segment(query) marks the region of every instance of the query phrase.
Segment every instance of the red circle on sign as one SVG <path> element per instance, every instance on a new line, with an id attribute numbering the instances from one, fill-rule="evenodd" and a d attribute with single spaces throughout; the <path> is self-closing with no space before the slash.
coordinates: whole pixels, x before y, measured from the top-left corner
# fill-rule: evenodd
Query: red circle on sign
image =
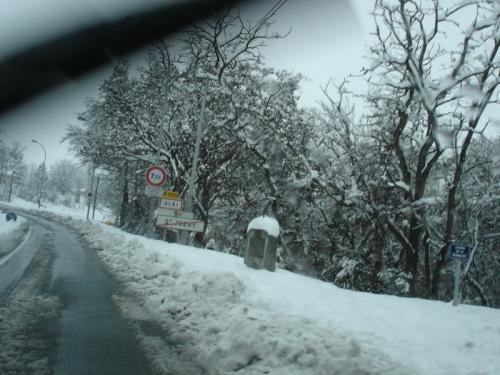
<path id="1" fill-rule="evenodd" d="M 166 170 L 162 167 L 158 165 L 152 165 L 146 170 L 145 177 L 147 184 L 148 184 L 155 187 L 159 187 L 163 185 L 167 180 L 167 174 Z"/>

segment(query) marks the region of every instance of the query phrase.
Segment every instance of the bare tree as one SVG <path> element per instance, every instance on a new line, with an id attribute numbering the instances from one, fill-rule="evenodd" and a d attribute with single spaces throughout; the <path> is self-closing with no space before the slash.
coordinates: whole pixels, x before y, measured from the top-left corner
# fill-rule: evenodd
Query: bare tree
<path id="1" fill-rule="evenodd" d="M 371 119 L 374 126 L 384 127 L 388 136 L 384 143 L 397 162 L 395 171 L 386 171 L 390 186 L 404 195 L 405 211 L 385 216 L 385 224 L 405 251 L 405 270 L 409 275 L 411 295 L 430 295 L 437 296 L 441 271 L 446 262 L 447 249 L 452 239 L 456 202 L 456 195 L 470 143 L 475 134 L 482 131 L 488 122 L 483 116 L 487 107 L 493 103 L 498 103 L 498 91 L 500 64 L 497 54 L 499 45 L 499 2 L 484 0 L 461 1 L 444 8 L 438 0 L 418 2 L 411 0 L 376 0 L 374 11 L 376 45 L 371 48 L 374 64 L 365 70 L 373 91 L 369 97 L 375 111 Z M 430 258 L 435 253 L 423 244 L 423 236 L 436 235 L 426 220 L 425 205 L 419 204 L 425 195 L 431 173 L 444 152 L 450 148 L 457 156 L 452 179 L 448 188 L 446 227 L 443 234 L 438 234 L 438 240 L 442 243 L 434 260 Z M 424 289 L 419 286 L 419 263 L 423 251 L 426 264 Z M 453 45 L 450 35 L 461 35 L 461 39 Z M 473 15 L 465 26 L 462 19 L 468 15 Z M 402 217 L 409 220 L 402 226 Z"/>

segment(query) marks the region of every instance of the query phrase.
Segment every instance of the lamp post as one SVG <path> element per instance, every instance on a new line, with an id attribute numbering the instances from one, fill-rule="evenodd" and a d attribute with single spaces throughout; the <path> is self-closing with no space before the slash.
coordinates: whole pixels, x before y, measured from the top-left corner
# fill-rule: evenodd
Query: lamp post
<path id="1" fill-rule="evenodd" d="M 195 195 L 195 181 L 197 177 L 197 167 L 199 158 L 201 141 L 203 134 L 203 128 L 205 116 L 205 112 L 207 92 L 207 84 L 204 84 L 202 89 L 201 104 L 198 120 L 196 140 L 195 147 L 191 169 L 191 173 L 189 182 L 189 186 L 185 200 L 185 212 L 193 212 L 193 199 Z M 189 232 L 183 231 L 181 234 L 181 240 L 180 242 L 186 245 L 189 245 Z"/>
<path id="2" fill-rule="evenodd" d="M 87 211 L 86 218 L 88 221 L 89 217 L 91 204 L 93 193 L 94 185 L 94 181 L 96 169 L 97 168 L 95 163 L 93 163 L 92 166 L 92 173 L 91 177 L 90 188 L 87 194 L 88 201 L 87 204 Z"/>
<path id="3" fill-rule="evenodd" d="M 32 139 L 32 142 L 40 145 L 42 148 L 44 152 L 44 160 L 42 166 L 42 174 L 39 191 L 38 202 L 38 208 L 42 207 L 41 206 L 42 189 L 43 189 L 44 178 L 46 158 L 46 151 L 43 145 L 38 141 L 34 139 Z"/>

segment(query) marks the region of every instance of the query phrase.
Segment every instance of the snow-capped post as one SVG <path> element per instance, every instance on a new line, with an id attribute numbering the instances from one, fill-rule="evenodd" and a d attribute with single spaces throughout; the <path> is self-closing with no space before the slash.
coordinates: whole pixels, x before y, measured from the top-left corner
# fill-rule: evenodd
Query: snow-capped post
<path id="1" fill-rule="evenodd" d="M 277 246 L 279 234 L 279 224 L 277 220 L 268 216 L 261 216 L 252 220 L 249 224 L 247 230 L 247 243 L 244 258 L 244 263 L 249 267 L 257 269 L 266 269 L 270 271 L 274 271 L 276 267 Z"/>

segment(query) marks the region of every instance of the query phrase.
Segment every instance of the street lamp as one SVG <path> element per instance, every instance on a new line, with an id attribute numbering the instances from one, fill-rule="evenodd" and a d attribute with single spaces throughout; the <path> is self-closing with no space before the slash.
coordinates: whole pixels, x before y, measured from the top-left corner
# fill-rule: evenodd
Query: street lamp
<path id="1" fill-rule="evenodd" d="M 45 167 L 46 159 L 46 151 L 43 145 L 38 141 L 34 139 L 32 139 L 32 142 L 40 145 L 42 148 L 44 152 L 44 160 L 42 166 L 42 174 L 39 191 L 38 204 L 38 208 L 42 207 L 41 206 L 41 199 L 43 186 L 44 180 Z"/>

